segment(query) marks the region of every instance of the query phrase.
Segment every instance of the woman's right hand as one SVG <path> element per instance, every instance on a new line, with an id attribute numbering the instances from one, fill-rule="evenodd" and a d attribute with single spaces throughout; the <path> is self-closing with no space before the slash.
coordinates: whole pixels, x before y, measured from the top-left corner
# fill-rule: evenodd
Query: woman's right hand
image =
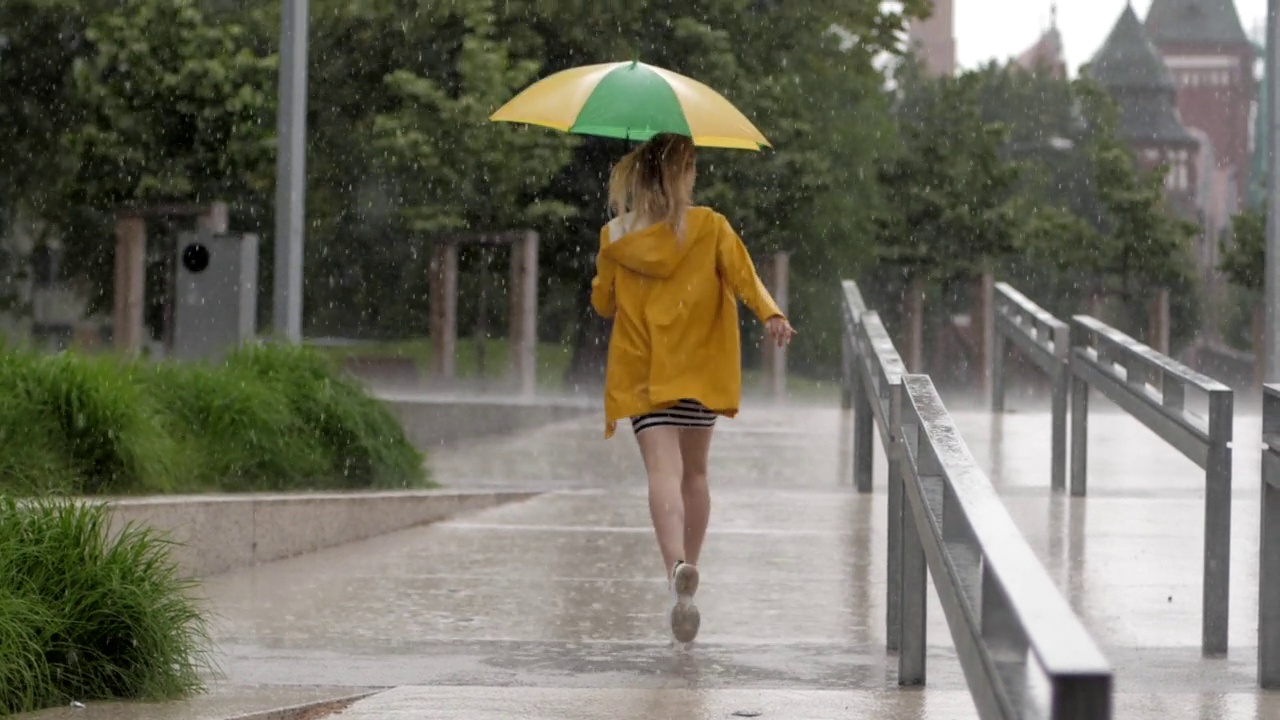
<path id="1" fill-rule="evenodd" d="M 796 332 L 789 322 L 784 316 L 779 315 L 771 318 L 765 323 L 766 332 L 777 347 L 785 347 L 791 340 L 795 336 Z"/>

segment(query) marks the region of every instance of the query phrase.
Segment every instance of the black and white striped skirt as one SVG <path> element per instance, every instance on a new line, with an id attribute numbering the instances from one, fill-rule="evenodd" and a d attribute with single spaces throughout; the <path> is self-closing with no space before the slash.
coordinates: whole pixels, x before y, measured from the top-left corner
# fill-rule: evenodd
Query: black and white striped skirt
<path id="1" fill-rule="evenodd" d="M 679 401 L 675 406 L 631 418 L 633 430 L 636 434 L 651 428 L 663 426 L 668 426 L 680 428 L 712 428 L 716 421 L 717 415 L 696 400 L 685 399 Z"/>

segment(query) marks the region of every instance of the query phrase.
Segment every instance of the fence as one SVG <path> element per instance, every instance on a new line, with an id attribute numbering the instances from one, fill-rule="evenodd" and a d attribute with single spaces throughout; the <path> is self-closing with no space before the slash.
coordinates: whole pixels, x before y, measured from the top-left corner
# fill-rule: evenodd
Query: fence
<path id="1" fill-rule="evenodd" d="M 1258 682 L 1261 687 L 1267 689 L 1280 689 L 1280 385 L 1269 385 L 1264 387 L 1263 402 L 1262 456 L 1260 561 L 1259 587 Z"/>
<path id="2" fill-rule="evenodd" d="M 912 375 L 903 379 L 902 457 L 899 466 L 905 496 L 903 525 L 900 684 L 925 683 L 927 569 L 932 575 L 967 682 L 980 718 L 1110 719 L 1113 679 L 1109 664 L 1035 556 L 961 438 L 928 377 Z"/>
<path id="3" fill-rule="evenodd" d="M 964 444 L 929 377 L 908 375 L 877 313 L 868 311 L 855 283 L 842 283 L 845 322 L 844 407 L 854 409 L 854 481 L 862 492 L 870 491 L 873 422 L 878 427 L 889 463 L 889 540 L 887 645 L 899 651 L 899 684 L 923 685 L 926 678 L 926 620 L 928 573 L 932 574 L 971 694 L 982 719 L 1047 718 L 1051 720 L 1108 720 L 1112 711 L 1112 670 L 1081 623 L 1043 569 Z"/>
<path id="4" fill-rule="evenodd" d="M 996 344 L 993 355 L 992 412 L 1003 413 L 1006 388 L 1004 364 L 1009 345 L 1016 347 L 1029 357 L 1036 366 L 1047 375 L 1052 384 L 1051 420 L 1052 424 L 1051 463 L 1051 488 L 1056 491 L 1065 491 L 1067 460 L 1067 432 L 1068 400 L 1071 378 L 1069 367 L 1070 329 L 1068 324 L 1054 317 L 1006 283 L 996 283 L 993 307 Z"/>
<path id="5" fill-rule="evenodd" d="M 853 440 L 853 471 L 855 488 L 862 493 L 871 493 L 873 476 L 873 435 L 877 427 L 888 465 L 888 498 L 890 522 L 887 543 L 888 571 L 886 648 L 891 652 L 899 650 L 898 620 L 900 584 L 898 559 L 901 545 L 901 484 L 892 480 L 898 476 L 897 464 L 899 459 L 897 429 L 900 425 L 901 379 L 906 373 L 905 366 L 878 314 L 868 311 L 856 283 L 844 280 L 842 287 L 845 324 L 844 341 L 844 389 L 845 407 L 854 409 Z"/>
<path id="6" fill-rule="evenodd" d="M 1205 470 L 1205 532 L 1202 634 L 1202 653 L 1209 656 L 1227 652 L 1231 507 L 1231 457 L 1233 394 L 1227 386 L 1198 373 L 1092 317 L 1075 316 L 1071 333 L 1071 495 L 1082 496 L 1086 494 L 1088 408 L 1090 387 L 1095 388 Z M 1188 408 L 1189 395 L 1201 412 Z"/>

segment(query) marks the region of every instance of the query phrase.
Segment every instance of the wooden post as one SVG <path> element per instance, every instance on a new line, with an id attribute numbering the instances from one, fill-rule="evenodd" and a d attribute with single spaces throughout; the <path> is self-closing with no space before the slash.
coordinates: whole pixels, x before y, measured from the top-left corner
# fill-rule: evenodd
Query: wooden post
<path id="1" fill-rule="evenodd" d="M 992 397 L 995 368 L 995 359 L 996 347 L 994 305 L 995 301 L 995 286 L 994 272 L 988 270 L 983 273 L 980 280 L 978 321 L 981 329 L 981 346 L 982 398 Z"/>
<path id="2" fill-rule="evenodd" d="M 762 351 L 763 367 L 769 394 L 776 400 L 784 400 L 786 396 L 786 348 L 778 348 L 767 335 L 762 342 Z M 766 259 L 764 281 L 779 308 L 785 315 L 788 311 L 789 265 L 789 254 L 785 252 L 778 252 Z"/>
<path id="3" fill-rule="evenodd" d="M 512 244 L 510 299 L 510 372 L 515 379 L 518 393 L 525 397 L 534 396 L 536 387 L 537 346 L 538 262 L 539 238 L 536 232 L 528 232 Z"/>
<path id="4" fill-rule="evenodd" d="M 1168 288 L 1159 288 L 1149 304 L 1149 321 L 1148 344 L 1157 351 L 1168 356 L 1170 350 L 1170 294 Z"/>
<path id="5" fill-rule="evenodd" d="M 904 310 L 907 339 L 907 356 L 905 360 L 910 373 L 924 373 L 924 318 L 926 285 L 923 279 L 913 278 L 910 282 L 908 287 Z"/>
<path id="6" fill-rule="evenodd" d="M 431 272 L 430 303 L 430 331 L 432 343 L 433 373 L 436 380 L 450 382 L 455 378 L 455 355 L 457 331 L 457 299 L 458 247 L 456 243 L 439 241 L 434 244 L 430 268 Z"/>
<path id="7" fill-rule="evenodd" d="M 143 217 L 131 216 L 117 217 L 115 226 L 116 242 L 113 323 L 113 343 L 116 351 L 128 356 L 135 356 L 141 350 L 144 332 L 143 312 L 144 306 L 145 276 L 146 226 Z"/>

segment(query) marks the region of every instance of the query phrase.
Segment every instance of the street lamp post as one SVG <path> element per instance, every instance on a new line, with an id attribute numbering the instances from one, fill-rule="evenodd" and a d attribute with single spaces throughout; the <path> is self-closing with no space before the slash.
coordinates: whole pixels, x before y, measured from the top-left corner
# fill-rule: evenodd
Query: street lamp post
<path id="1" fill-rule="evenodd" d="M 278 115 L 276 225 L 273 321 L 275 331 L 281 338 L 295 343 L 301 341 L 302 309 L 302 275 L 305 213 L 307 80 L 309 15 L 308 0 L 281 0 L 281 22 Z"/>
<path id="2" fill-rule="evenodd" d="M 1280 154 L 1277 142 L 1280 129 L 1280 113 L 1276 112 L 1280 104 L 1280 19 L 1280 0 L 1269 0 L 1268 7 L 1266 80 L 1268 84 L 1267 95 L 1268 133 L 1267 220 L 1266 234 L 1264 344 L 1257 361 L 1265 363 L 1265 381 L 1269 383 L 1280 382 L 1280 185 Z"/>

